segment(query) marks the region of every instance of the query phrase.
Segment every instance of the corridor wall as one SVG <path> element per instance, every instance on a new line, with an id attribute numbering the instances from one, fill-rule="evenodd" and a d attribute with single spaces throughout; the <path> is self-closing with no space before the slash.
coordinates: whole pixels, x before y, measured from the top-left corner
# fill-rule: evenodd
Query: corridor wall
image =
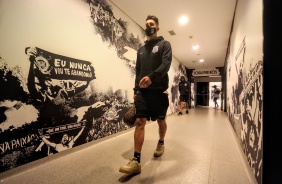
<path id="1" fill-rule="evenodd" d="M 106 0 L 51 0 L 45 1 L 23 0 L 1 0 L 0 13 L 0 81 L 1 90 L 0 99 L 0 173 L 25 164 L 63 151 L 132 128 L 123 122 L 123 115 L 133 102 L 133 92 L 136 56 L 137 50 L 144 42 L 145 38 L 144 30 L 110 2 Z M 173 57 L 171 68 L 169 72 L 170 87 L 168 91 L 170 99 L 170 106 L 168 114 L 174 113 L 177 109 L 178 99 L 178 92 L 175 87 L 179 81 L 179 76 L 185 74 L 185 68 L 177 59 Z"/>
<path id="2" fill-rule="evenodd" d="M 230 45 L 226 63 L 226 77 L 227 111 L 229 119 L 245 157 L 245 159 L 253 173 L 254 176 L 259 184 L 262 184 L 262 165 L 263 167 L 262 151 L 263 133 L 262 135 L 263 115 L 263 63 L 262 59 L 263 55 L 262 12 L 262 1 L 252 0 L 248 1 L 238 0 L 234 19 L 234 23 L 230 41 Z"/>

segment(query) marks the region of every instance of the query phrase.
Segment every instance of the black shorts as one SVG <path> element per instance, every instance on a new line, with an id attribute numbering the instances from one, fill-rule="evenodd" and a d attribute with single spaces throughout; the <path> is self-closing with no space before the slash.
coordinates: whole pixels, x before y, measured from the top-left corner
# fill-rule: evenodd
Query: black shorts
<path id="1" fill-rule="evenodd" d="M 216 102 L 218 98 L 219 97 L 214 97 L 213 101 Z"/>
<path id="2" fill-rule="evenodd" d="M 169 103 L 168 94 L 162 92 L 158 92 L 146 91 L 136 95 L 134 102 L 136 109 L 136 117 L 139 118 L 147 118 L 148 121 L 153 120 L 151 121 L 156 121 L 156 119 L 165 119 L 169 105 Z"/>
<path id="3" fill-rule="evenodd" d="M 189 95 L 180 95 L 180 102 L 188 102 L 189 98 L 188 100 Z"/>

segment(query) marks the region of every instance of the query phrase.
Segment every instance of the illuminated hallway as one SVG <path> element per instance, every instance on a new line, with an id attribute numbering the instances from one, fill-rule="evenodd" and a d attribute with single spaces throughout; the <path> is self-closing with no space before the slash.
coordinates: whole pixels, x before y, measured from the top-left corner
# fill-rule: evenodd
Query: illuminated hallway
<path id="1" fill-rule="evenodd" d="M 179 116 L 175 113 L 167 117 L 168 128 L 165 143 L 165 151 L 161 158 L 154 158 L 153 155 L 158 139 L 158 127 L 156 122 L 149 122 L 146 127 L 145 140 L 141 156 L 142 172 L 138 175 L 127 175 L 119 172 L 119 167 L 126 164 L 133 155 L 133 138 L 134 128 L 119 133 L 115 135 L 104 138 L 42 159 L 11 170 L 4 173 L 0 174 L 1 184 L 17 184 L 22 183 L 35 184 L 61 184 L 65 183 L 70 184 L 112 184 L 114 183 L 174 184 L 251 184 L 256 183 L 253 177 L 241 156 L 241 152 L 226 113 L 220 110 L 216 110 L 211 107 L 197 107 L 193 109 L 188 109 L 190 113 Z"/>

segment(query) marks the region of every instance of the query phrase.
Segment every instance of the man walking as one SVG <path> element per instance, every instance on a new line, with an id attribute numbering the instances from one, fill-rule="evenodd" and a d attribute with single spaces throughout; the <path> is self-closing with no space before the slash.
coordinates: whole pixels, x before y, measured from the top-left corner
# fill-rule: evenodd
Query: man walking
<path id="1" fill-rule="evenodd" d="M 219 88 L 217 88 L 217 85 L 212 86 L 214 87 L 213 96 L 213 100 L 215 105 L 214 109 L 217 109 L 219 106 L 217 102 L 217 101 L 219 97 L 220 92 L 221 92 Z"/>
<path id="2" fill-rule="evenodd" d="M 159 21 L 157 17 L 149 14 L 146 19 L 146 29 L 145 31 L 147 38 L 144 45 L 137 52 L 135 85 L 134 90 L 134 102 L 136 109 L 136 119 L 135 123 L 136 125 L 134 135 L 134 152 L 133 157 L 127 165 L 120 167 L 119 172 L 130 174 L 137 173 L 141 173 L 141 151 L 145 135 L 145 127 L 147 120 L 157 121 L 159 128 L 159 138 L 156 149 L 154 152 L 154 157 L 160 157 L 164 152 L 164 140 L 167 128 L 166 119 L 167 110 L 169 105 L 168 93 L 167 92 L 169 80 L 168 75 L 172 60 L 172 51 L 171 44 L 161 36 L 157 36 L 157 32 L 159 31 Z"/>
<path id="3" fill-rule="evenodd" d="M 179 84 L 180 102 L 180 107 L 178 115 L 182 115 L 183 104 L 187 105 L 186 106 L 186 114 L 190 113 L 189 112 L 188 110 L 189 106 L 189 101 L 190 87 L 190 83 L 187 81 L 186 81 L 184 76 L 181 76 Z"/>

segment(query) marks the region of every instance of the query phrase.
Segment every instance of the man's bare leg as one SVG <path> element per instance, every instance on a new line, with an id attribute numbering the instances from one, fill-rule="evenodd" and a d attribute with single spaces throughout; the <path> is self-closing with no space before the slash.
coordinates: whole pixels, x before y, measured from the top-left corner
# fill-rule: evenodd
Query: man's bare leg
<path id="1" fill-rule="evenodd" d="M 189 104 L 190 103 L 186 102 L 186 114 L 190 113 L 189 112 L 188 110 L 189 108 Z"/>
<path id="2" fill-rule="evenodd" d="M 164 120 L 158 119 L 157 120 L 159 127 L 159 140 L 163 141 L 165 137 L 166 134 L 167 126 L 165 119 Z"/>
<path id="3" fill-rule="evenodd" d="M 167 126 L 165 119 L 164 120 L 160 119 L 157 119 L 157 120 L 159 127 L 159 139 L 156 150 L 154 151 L 154 155 L 155 157 L 159 157 L 162 156 L 162 155 L 164 151 L 164 139 L 166 134 Z"/>
<path id="4" fill-rule="evenodd" d="M 143 142 L 144 142 L 145 132 L 146 118 L 137 118 L 136 121 L 136 123 L 134 135 L 134 151 L 138 153 L 141 153 Z"/>
<path id="5" fill-rule="evenodd" d="M 182 115 L 183 103 L 184 102 L 180 101 L 180 106 L 178 115 Z"/>

